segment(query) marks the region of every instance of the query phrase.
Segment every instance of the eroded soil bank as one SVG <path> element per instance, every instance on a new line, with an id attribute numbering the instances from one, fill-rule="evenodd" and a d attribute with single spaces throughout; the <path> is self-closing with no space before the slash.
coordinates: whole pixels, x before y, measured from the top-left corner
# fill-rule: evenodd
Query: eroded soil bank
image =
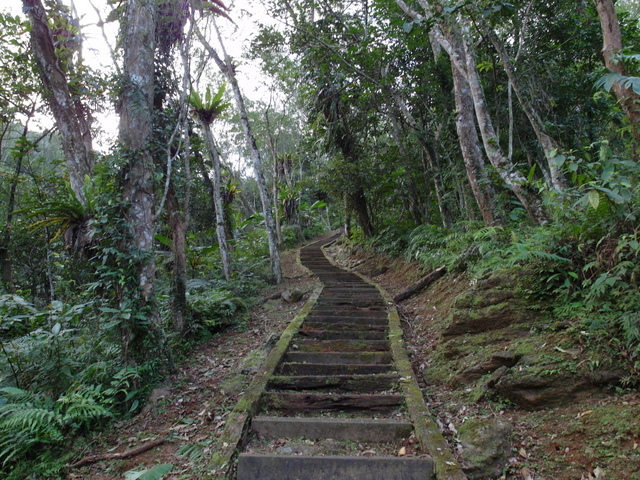
<path id="1" fill-rule="evenodd" d="M 586 332 L 576 331 L 574 326 L 556 323 L 544 307 L 527 297 L 525 285 L 528 272 L 497 272 L 486 279 L 471 280 L 462 273 L 449 273 L 422 291 L 399 304 L 408 349 L 426 399 L 442 430 L 472 479 L 536 480 L 640 479 L 640 393 L 624 388 L 626 372 L 587 346 L 583 338 Z M 338 262 L 370 277 L 395 296 L 428 273 L 418 266 L 360 249 L 342 247 L 338 244 L 330 249 Z"/>

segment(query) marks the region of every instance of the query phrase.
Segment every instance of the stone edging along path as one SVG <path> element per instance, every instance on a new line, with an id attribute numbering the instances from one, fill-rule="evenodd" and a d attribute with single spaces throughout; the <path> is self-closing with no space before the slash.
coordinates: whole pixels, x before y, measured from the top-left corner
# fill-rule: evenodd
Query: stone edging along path
<path id="1" fill-rule="evenodd" d="M 322 249 L 338 237 L 313 242 L 298 251 L 298 260 L 305 268 L 319 277 L 323 285 L 314 290 L 306 304 L 284 332 L 252 381 L 245 394 L 230 414 L 222 438 L 224 449 L 213 453 L 205 479 L 273 480 L 348 480 L 352 479 L 415 480 L 466 480 L 465 475 L 439 431 L 427 408 L 416 380 L 403 342 L 399 316 L 390 296 L 384 289 L 359 273 L 337 266 Z M 396 447 L 402 444 L 409 445 L 412 451 L 399 453 Z M 411 437 L 418 441 L 414 448 Z"/>

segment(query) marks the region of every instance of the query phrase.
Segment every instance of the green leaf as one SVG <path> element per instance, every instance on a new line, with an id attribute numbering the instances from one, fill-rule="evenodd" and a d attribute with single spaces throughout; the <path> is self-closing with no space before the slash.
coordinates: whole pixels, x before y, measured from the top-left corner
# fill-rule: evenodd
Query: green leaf
<path id="1" fill-rule="evenodd" d="M 156 240 L 163 245 L 168 246 L 166 247 L 172 248 L 173 243 L 172 242 L 169 238 L 160 234 L 156 234 L 155 237 Z"/>
<path id="2" fill-rule="evenodd" d="M 600 203 L 600 196 L 598 191 L 596 190 L 591 190 L 588 194 L 588 199 L 590 204 L 594 210 L 597 210 Z"/>
<path id="3" fill-rule="evenodd" d="M 129 471 L 125 473 L 125 480 L 158 480 L 163 477 L 173 469 L 173 464 L 163 464 L 157 465 L 153 468 L 141 471 Z"/>

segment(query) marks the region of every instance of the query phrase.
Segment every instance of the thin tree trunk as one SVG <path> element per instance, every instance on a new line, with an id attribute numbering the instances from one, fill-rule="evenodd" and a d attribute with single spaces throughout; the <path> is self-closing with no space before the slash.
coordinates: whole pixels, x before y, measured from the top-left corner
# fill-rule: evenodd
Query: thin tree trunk
<path id="1" fill-rule="evenodd" d="M 197 33 L 204 46 L 232 87 L 235 103 L 238 110 L 243 131 L 250 151 L 257 182 L 265 220 L 272 272 L 276 283 L 282 283 L 282 274 L 280 262 L 280 255 L 278 249 L 274 217 L 264 174 L 262 158 L 252 131 L 243 97 L 238 84 L 234 67 L 229 56 L 224 51 L 224 61 L 205 39 L 199 30 Z M 222 46 L 222 41 L 218 32 L 219 39 Z"/>
<path id="2" fill-rule="evenodd" d="M 477 124 L 479 128 L 485 152 L 489 160 L 507 186 L 511 189 L 518 198 L 532 220 L 539 224 L 545 223 L 548 219 L 540 195 L 526 187 L 526 179 L 513 164 L 501 151 L 498 140 L 487 106 L 484 92 L 478 72 L 473 50 L 464 39 L 461 32 L 454 26 L 445 29 L 446 36 L 439 27 L 445 25 L 441 20 L 439 25 L 434 25 L 431 30 L 431 35 L 447 53 L 453 66 L 465 77 L 469 85 L 473 101 Z M 396 0 L 397 4 L 409 15 L 416 20 L 434 19 L 433 9 L 428 0 L 417 0 L 424 10 L 424 16 L 414 11 L 402 0 Z"/>
<path id="3" fill-rule="evenodd" d="M 613 72 L 625 76 L 626 72 L 624 61 L 616 56 L 621 53 L 623 48 L 621 31 L 614 5 L 612 0 L 595 0 L 595 3 L 599 17 L 602 30 L 603 42 L 603 47 L 602 52 L 604 60 L 605 66 Z M 613 84 L 612 89 L 622 107 L 625 114 L 629 119 L 633 129 L 633 133 L 636 140 L 640 142 L 640 96 L 635 93 L 631 88 L 624 88 L 618 80 Z"/>
<path id="4" fill-rule="evenodd" d="M 43 83 L 46 100 L 53 114 L 62 140 L 62 144 L 71 187 L 78 200 L 85 206 L 86 202 L 84 191 L 85 177 L 91 175 L 94 164 L 94 158 L 92 152 L 92 139 L 89 123 L 81 107 L 71 92 L 66 74 L 61 68 L 54 44 L 54 38 L 41 0 L 23 0 L 23 5 L 31 23 L 31 43 L 39 73 Z"/>
<path id="5" fill-rule="evenodd" d="M 389 88 L 388 89 L 396 105 L 401 112 L 407 123 L 416 133 L 419 142 L 425 154 L 430 167 L 433 173 L 433 181 L 442 223 L 445 228 L 451 228 L 453 221 L 451 213 L 446 201 L 445 194 L 445 190 L 439 158 L 433 146 L 422 134 L 417 121 L 409 109 L 405 102 L 398 93 Z"/>
<path id="6" fill-rule="evenodd" d="M 225 279 L 230 281 L 232 270 L 225 226 L 226 224 L 222 199 L 221 178 L 221 164 L 218 152 L 210 126 L 204 122 L 200 122 L 203 130 L 214 168 L 213 181 L 213 186 L 214 192 L 213 196 L 216 219 L 216 232 Z"/>
<path id="7" fill-rule="evenodd" d="M 486 153 L 490 161 L 507 185 L 516 195 L 531 218 L 538 224 L 545 223 L 548 219 L 541 198 L 533 191 L 526 187 L 526 179 L 504 155 L 499 147 L 499 139 L 495 132 L 488 109 L 475 58 L 475 54 L 468 43 L 462 38 L 463 53 L 466 60 L 466 68 L 467 78 L 473 99 L 476 117 Z"/>
<path id="8" fill-rule="evenodd" d="M 484 156 L 476 128 L 473 103 L 468 83 L 462 74 L 452 66 L 452 72 L 456 110 L 456 129 L 469 184 L 475 200 L 480 210 L 485 225 L 489 226 L 502 223 L 496 213 L 495 192 L 486 172 Z"/>
<path id="9" fill-rule="evenodd" d="M 522 90 L 514 67 L 504 45 L 490 27 L 482 26 L 482 33 L 489 37 L 490 40 L 497 52 L 508 78 L 510 87 L 516 95 L 520 104 L 532 127 L 547 161 L 547 165 L 551 182 L 550 187 L 560 191 L 566 189 L 566 182 L 554 159 L 558 146 L 557 142 L 545 131 L 544 124 L 533 104 L 526 96 Z"/>
<path id="10" fill-rule="evenodd" d="M 186 325 L 187 299 L 186 300 L 187 268 L 186 245 L 186 233 L 187 225 L 183 220 L 183 216 L 172 184 L 170 184 L 167 194 L 166 203 L 169 229 L 171 234 L 173 255 L 174 289 L 172 311 L 173 309 L 173 325 L 174 331 L 181 334 L 185 333 Z"/>

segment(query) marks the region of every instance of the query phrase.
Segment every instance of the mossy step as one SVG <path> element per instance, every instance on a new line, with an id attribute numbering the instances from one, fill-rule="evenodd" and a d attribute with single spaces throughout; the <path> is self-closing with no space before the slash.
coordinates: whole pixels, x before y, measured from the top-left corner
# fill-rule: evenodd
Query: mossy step
<path id="1" fill-rule="evenodd" d="M 315 315 L 338 316 L 348 315 L 352 317 L 356 317 L 369 316 L 374 317 L 387 318 L 388 315 L 385 307 L 375 308 L 364 308 L 344 306 L 326 306 L 328 305 L 320 306 L 316 305 L 310 314 Z"/>
<path id="2" fill-rule="evenodd" d="M 327 324 L 331 324 L 333 323 L 338 324 L 342 323 L 346 324 L 369 325 L 387 325 L 388 321 L 387 317 L 365 316 L 366 315 L 356 316 L 351 316 L 347 313 L 339 316 L 337 315 L 332 316 L 316 314 L 313 313 L 307 317 L 307 322 L 322 322 Z"/>
<path id="3" fill-rule="evenodd" d="M 252 419 L 251 428 L 262 439 L 281 438 L 303 438 L 311 440 L 326 439 L 330 438 L 334 440 L 356 442 L 396 442 L 409 437 L 413 429 L 410 422 L 400 420 L 384 419 L 354 418 L 297 418 L 285 417 L 257 416 Z"/>
<path id="4" fill-rule="evenodd" d="M 378 341 L 387 340 L 388 336 L 387 332 L 383 331 L 363 331 L 341 330 L 332 330 L 308 328 L 305 327 L 299 330 L 297 335 L 294 339 L 294 343 L 300 339 L 304 338 L 322 340 L 380 340 Z"/>
<path id="5" fill-rule="evenodd" d="M 390 347 L 388 340 L 355 340 L 351 339 L 343 340 L 328 340 L 306 339 L 299 339 L 293 343 L 293 348 L 300 352 L 381 352 L 388 351 Z"/>
<path id="6" fill-rule="evenodd" d="M 433 478 L 434 469 L 432 460 L 427 457 L 378 457 L 348 456 L 312 456 L 290 455 L 263 455 L 242 453 L 238 460 L 237 480 L 370 480 L 374 479 L 395 480 L 429 480 Z"/>
<path id="7" fill-rule="evenodd" d="M 322 322 L 313 320 L 307 320 L 303 325 L 300 332 L 309 330 L 314 331 L 329 331 L 352 332 L 358 333 L 359 332 L 367 332 L 384 333 L 386 336 L 388 329 L 388 324 L 380 325 L 376 325 L 357 323 L 350 323 Z"/>
<path id="8" fill-rule="evenodd" d="M 318 302 L 318 310 L 327 307 L 337 309 L 341 309 L 345 307 L 354 308 L 383 309 L 386 305 L 378 299 L 362 299 L 355 297 L 354 298 L 332 299 L 320 299 Z"/>
<path id="9" fill-rule="evenodd" d="M 270 379 L 267 385 L 267 390 L 324 391 L 354 393 L 378 393 L 392 390 L 398 387 L 398 376 L 395 374 L 376 374 L 372 375 L 335 375 L 331 376 L 321 375 L 295 376 L 275 376 Z"/>
<path id="10" fill-rule="evenodd" d="M 374 412 L 392 412 L 404 404 L 404 396 L 394 394 L 347 394 L 313 393 L 273 392 L 265 392 L 261 398 L 260 405 L 263 410 L 277 410 L 289 412 L 314 410 L 329 411 L 338 411 L 345 412 L 363 410 Z"/>
<path id="11" fill-rule="evenodd" d="M 283 363 L 276 372 L 280 375 L 325 375 L 329 376 L 338 375 L 369 375 L 393 372 L 395 367 L 391 364 L 338 364 L 316 363 Z"/>
<path id="12" fill-rule="evenodd" d="M 305 352 L 289 351 L 283 357 L 283 366 L 289 363 L 297 363 L 320 364 L 330 365 L 343 364 L 374 364 L 378 365 L 382 364 L 393 365 L 392 355 L 387 352 Z"/>

